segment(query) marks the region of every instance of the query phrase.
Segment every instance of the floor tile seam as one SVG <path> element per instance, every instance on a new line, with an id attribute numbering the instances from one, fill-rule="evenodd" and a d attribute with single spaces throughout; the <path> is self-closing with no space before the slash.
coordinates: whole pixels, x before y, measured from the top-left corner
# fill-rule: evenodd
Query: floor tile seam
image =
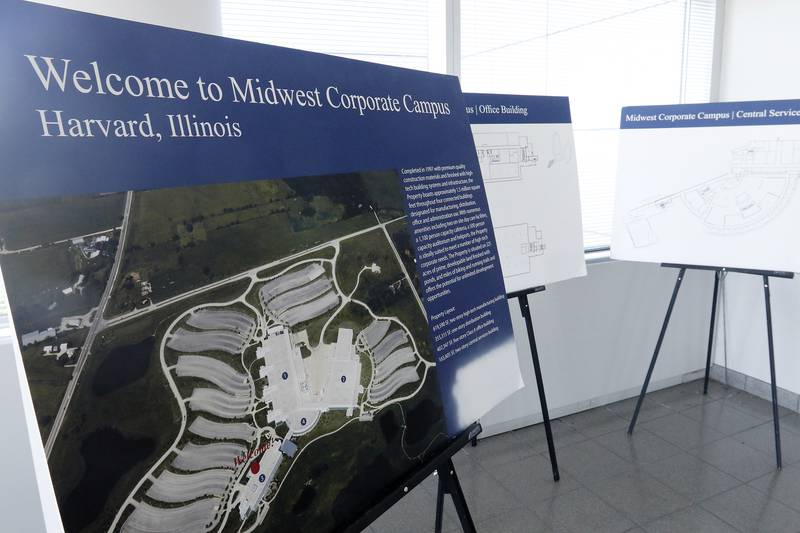
<path id="1" fill-rule="evenodd" d="M 734 474 L 723 469 L 715 465 L 702 457 L 698 454 L 688 451 L 686 452 L 695 457 L 709 466 L 721 471 L 737 480 L 742 485 L 746 485 L 755 480 L 764 476 L 759 476 L 756 478 L 749 480 L 744 480 L 738 477 Z M 769 458 L 774 462 L 774 456 L 771 456 L 762 451 L 749 446 L 742 442 L 736 441 L 753 451 L 757 452 L 760 455 Z M 719 442 L 719 440 L 703 444 L 693 449 L 698 450 L 708 444 L 713 444 Z"/>
<path id="2" fill-rule="evenodd" d="M 740 414 L 741 414 L 759 421 L 753 425 L 747 427 L 725 435 L 728 436 L 745 431 L 764 424 L 767 420 L 762 420 L 757 416 L 730 405 L 729 407 Z M 724 433 L 720 428 L 712 424 L 707 423 L 704 418 L 697 419 L 685 414 L 684 416 L 713 429 L 721 433 Z"/>
<path id="3" fill-rule="evenodd" d="M 525 454 L 524 456 L 511 458 L 507 460 L 498 462 L 492 466 L 500 467 L 505 466 L 512 463 L 516 461 L 521 461 L 534 456 L 538 454 L 536 450 L 530 447 L 526 447 Z M 471 456 L 471 460 L 483 467 L 490 466 L 484 464 L 485 458 Z"/>
<path id="4" fill-rule="evenodd" d="M 566 489 L 558 494 L 542 498 L 536 498 L 532 501 L 536 503 L 548 501 L 573 492 L 582 487 L 589 489 L 582 484 L 581 484 L 573 474 L 569 473 L 568 475 L 579 485 L 571 489 Z M 510 485 L 506 483 L 501 479 L 490 472 L 488 472 L 491 477 L 520 502 L 523 507 L 533 511 L 533 509 L 529 508 L 525 502 L 520 499 Z M 548 478 L 546 482 L 553 483 L 560 483 Z M 561 473 L 561 468 L 559 465 L 559 473 Z M 549 465 L 549 455 L 547 458 Z"/>
<path id="5" fill-rule="evenodd" d="M 711 426 L 711 429 L 713 429 L 719 433 L 723 433 L 725 437 L 732 437 L 736 435 L 763 425 L 764 424 L 760 423 L 759 424 L 752 426 L 747 427 L 743 429 L 730 433 L 726 431 L 724 432 L 720 429 Z"/>
<path id="6" fill-rule="evenodd" d="M 780 428 L 781 432 L 785 431 L 784 430 L 797 436 L 800 438 L 800 429 L 796 429 L 791 427 L 786 427 L 783 418 L 779 416 Z M 773 420 L 772 417 L 769 417 L 768 423 L 772 424 Z"/>
<path id="7" fill-rule="evenodd" d="M 624 461 L 633 464 L 627 458 L 622 456 L 609 446 L 598 440 L 602 437 L 609 435 L 610 434 L 602 435 L 592 438 L 591 440 L 604 449 Z M 629 438 L 633 438 L 633 435 L 627 433 L 627 430 L 625 430 Z"/>
<path id="8" fill-rule="evenodd" d="M 728 489 L 722 491 L 717 494 L 701 500 L 696 503 L 700 507 L 713 514 L 725 522 L 724 518 L 719 516 L 706 506 L 711 500 L 721 497 L 730 492 L 732 492 L 743 487 L 747 487 L 747 483 L 741 483 Z"/>
<path id="9" fill-rule="evenodd" d="M 596 482 L 603 481 L 629 472 L 635 470 L 636 465 L 612 453 L 614 457 L 624 462 L 626 466 L 621 470 L 616 471 L 610 474 L 595 476 L 589 481 Z M 581 475 L 569 469 L 569 466 L 565 467 L 560 463 L 559 468 L 565 471 L 576 480 L 587 488 L 589 488 L 587 484 L 581 480 Z"/>
<path id="10" fill-rule="evenodd" d="M 702 400 L 697 404 L 687 408 L 680 411 L 682 413 L 689 410 L 705 407 L 722 402 L 725 398 L 713 398 L 715 399 Z M 701 399 L 705 397 L 705 395 L 700 394 Z M 693 418 L 689 416 L 684 414 L 688 418 Z"/>
<path id="11" fill-rule="evenodd" d="M 589 416 L 585 414 L 591 411 L 604 411 L 608 414 L 610 414 L 617 418 L 623 418 L 620 416 L 609 407 L 612 404 L 605 404 L 603 405 L 592 406 L 587 409 L 568 415 L 564 417 L 560 418 L 560 420 L 571 425 L 574 429 L 580 431 L 580 428 L 569 421 L 570 418 L 577 417 L 581 415 Z"/>
<path id="12" fill-rule="evenodd" d="M 714 443 L 729 437 L 730 436 L 721 433 L 713 428 L 708 428 L 720 435 L 719 437 L 715 437 L 710 440 L 699 443 L 701 444 L 696 444 L 685 449 L 682 445 L 675 442 L 667 441 L 678 447 L 685 452 L 691 455 L 695 455 L 690 451 L 703 446 Z M 668 440 L 661 435 L 657 435 L 666 440 Z"/>
<path id="13" fill-rule="evenodd" d="M 772 494 L 764 490 L 757 486 L 753 485 L 753 483 L 764 477 L 775 474 L 765 474 L 765 475 L 755 479 L 743 485 L 751 488 L 756 490 L 770 499 L 778 502 L 788 507 L 794 511 L 800 513 L 800 505 L 796 506 L 787 502 Z"/>
<path id="14" fill-rule="evenodd" d="M 684 452 L 682 448 L 675 444 L 668 441 L 662 437 L 645 428 L 638 428 L 639 433 L 643 432 L 647 433 L 651 436 L 662 441 L 668 445 L 675 447 L 677 451 L 674 453 L 661 458 L 655 462 L 672 457 Z M 645 466 L 653 463 L 640 463 L 637 461 L 633 462 L 616 452 L 611 447 L 604 445 L 601 441 L 595 442 L 621 459 L 635 466 Z M 629 438 L 634 438 L 633 434 L 627 434 L 627 430 L 625 431 Z M 596 440 L 597 438 L 591 439 Z"/>
<path id="15" fill-rule="evenodd" d="M 618 431 L 625 428 L 616 428 L 614 429 L 602 430 L 602 432 L 591 435 L 583 434 L 587 436 L 587 440 L 591 440 L 595 439 L 599 437 L 605 436 L 609 434 Z"/>
<path id="16" fill-rule="evenodd" d="M 518 509 L 520 509 L 528 512 L 532 515 L 545 527 L 547 531 L 557 531 L 555 525 L 545 518 L 538 513 L 535 508 L 528 506 L 524 505 Z M 577 490 L 576 488 L 564 494 L 568 494 Z M 540 500 L 535 503 L 540 503 L 548 500 Z"/>
<path id="17" fill-rule="evenodd" d="M 585 490 L 591 495 L 599 499 L 605 505 L 609 506 L 614 511 L 629 520 L 630 520 L 626 515 L 603 500 L 588 487 L 583 485 L 578 487 L 563 494 L 537 501 L 536 504 L 543 505 L 551 505 L 556 500 L 565 496 L 573 494 L 581 489 Z M 551 531 L 555 532 L 560 531 L 564 529 L 556 527 L 552 521 L 542 517 L 536 509 L 528 508 L 536 517 L 540 519 L 545 526 Z M 632 520 L 631 522 L 635 524 Z"/>
<path id="18" fill-rule="evenodd" d="M 752 412 L 737 406 L 733 403 L 729 403 L 724 399 L 711 401 L 696 405 L 691 409 L 687 409 L 687 411 L 701 407 L 713 406 L 715 404 L 721 404 L 720 410 L 731 409 L 737 413 L 752 418 L 760 420 L 763 418 L 766 419 L 763 415 L 755 414 Z M 759 423 L 763 424 L 767 420 L 763 420 Z M 687 417 L 692 418 L 691 416 L 687 415 Z M 771 415 L 768 419 L 772 419 Z M 693 420 L 697 420 L 695 417 Z"/>
<path id="19" fill-rule="evenodd" d="M 661 515 L 647 522 L 640 522 L 636 521 L 633 517 L 626 515 L 625 516 L 639 527 L 646 530 L 645 524 L 651 524 L 655 521 L 662 519 L 671 515 L 685 510 L 693 507 L 693 503 L 689 503 L 688 505 L 682 506 L 674 510 Z"/>
<path id="20" fill-rule="evenodd" d="M 542 450 L 537 450 L 535 446 L 532 441 L 523 441 L 525 445 L 529 447 L 537 454 L 546 453 L 548 452 L 546 437 L 543 443 L 546 449 Z M 586 440 L 593 438 L 579 431 L 573 427 L 571 427 L 571 430 L 579 434 L 582 440 L 577 440 L 573 442 L 568 443 L 567 446 L 574 444 L 577 444 Z M 559 441 L 558 436 L 554 434 L 553 437 L 553 441 L 557 453 L 559 446 Z"/>
<path id="21" fill-rule="evenodd" d="M 764 422 L 770 422 L 773 420 L 773 416 L 771 412 L 767 415 L 755 414 L 754 412 L 746 410 L 745 408 L 738 406 L 732 402 L 730 405 L 730 407 L 740 412 L 748 415 L 755 418 L 764 418 Z M 796 412 L 790 410 L 783 407 L 779 405 L 779 419 L 786 415 L 797 414 Z M 789 412 L 782 415 L 780 414 L 782 409 L 785 409 Z M 770 410 L 771 408 L 771 401 L 763 400 L 770 404 Z M 755 398 L 760 399 L 759 397 L 751 395 Z"/>
<path id="22" fill-rule="evenodd" d="M 495 511 L 480 515 L 476 514 L 476 510 L 470 507 L 469 502 L 467 502 L 467 507 L 474 522 L 485 521 L 496 518 L 510 511 L 522 509 L 529 509 L 523 505 L 514 505 L 508 508 Z M 457 513 L 453 520 L 456 524 L 460 523 Z"/>
<path id="23" fill-rule="evenodd" d="M 727 395 L 716 396 L 713 392 L 707 394 L 703 394 L 703 384 L 699 383 L 694 391 L 690 394 L 685 395 L 687 399 L 697 400 L 697 403 L 686 407 L 686 409 L 692 409 L 699 406 L 720 401 L 728 397 Z M 681 409 L 683 412 L 685 409 Z"/>
<path id="24" fill-rule="evenodd" d="M 737 443 L 738 442 L 746 447 L 770 458 L 773 463 L 776 461 L 776 458 L 774 446 L 774 440 L 772 452 L 768 453 L 753 446 L 752 446 L 746 442 L 737 439 Z M 794 465 L 800 463 L 800 455 L 797 460 L 786 463 L 785 458 L 782 457 L 783 462 L 789 465 Z M 750 430 L 746 430 L 730 436 L 731 438 L 735 437 L 740 434 Z M 781 437 L 784 435 L 781 431 Z M 782 449 L 783 452 L 783 446 Z"/>
<path id="25" fill-rule="evenodd" d="M 713 510 L 703 505 L 712 499 L 719 497 L 727 493 L 742 487 L 747 487 L 747 484 L 742 484 L 735 487 L 733 487 L 716 495 L 706 499 L 699 503 L 697 505 L 714 516 L 728 525 L 735 530 L 740 532 L 745 533 L 745 531 L 738 528 L 733 524 L 732 524 L 722 516 L 718 514 Z"/>
<path id="26" fill-rule="evenodd" d="M 699 504 L 724 493 L 741 486 L 747 485 L 747 482 L 743 482 L 738 478 L 729 473 L 697 456 L 689 454 L 690 456 L 698 460 L 704 464 L 706 468 L 708 468 L 723 476 L 729 477 L 735 481 L 737 485 L 721 491 L 713 495 L 693 501 L 695 504 L 700 505 Z M 681 492 L 678 493 L 692 500 L 692 498 L 688 495 L 686 495 Z M 645 471 L 649 474 L 654 477 L 656 476 L 645 469 Z M 645 468 L 650 465 L 644 465 Z M 677 490 L 673 489 L 675 492 L 679 492 Z"/>
<path id="27" fill-rule="evenodd" d="M 593 441 L 598 437 L 602 436 L 604 435 L 599 435 L 596 437 L 591 437 L 587 436 L 584 440 L 572 442 L 563 446 L 562 448 L 569 448 L 574 447 L 578 445 L 584 444 L 589 441 Z M 550 462 L 549 449 L 546 449 L 538 452 L 539 455 L 545 457 Z M 558 459 L 559 453 L 559 447 L 557 443 L 558 442 L 554 442 L 555 454 Z"/>
<path id="28" fill-rule="evenodd" d="M 787 408 L 788 412 L 781 414 L 779 412 L 779 417 L 782 419 L 796 417 L 794 418 L 800 417 L 800 412 L 790 410 Z"/>
<path id="29" fill-rule="evenodd" d="M 743 430 L 737 433 L 743 433 L 745 432 L 761 426 L 769 425 L 771 430 L 774 426 L 774 422 L 772 416 L 770 416 L 757 425 Z M 786 427 L 786 424 L 781 420 L 779 426 L 781 434 L 787 432 L 795 436 L 800 437 L 800 432 L 797 430 L 790 427 Z M 780 419 L 783 417 L 778 417 Z"/>
<path id="30" fill-rule="evenodd" d="M 684 511 L 690 508 L 696 508 L 709 514 L 715 518 L 721 521 L 735 531 L 739 533 L 747 533 L 742 530 L 738 528 L 721 518 L 711 511 L 703 507 L 698 503 L 694 503 L 690 507 L 681 509 L 668 514 L 653 520 L 644 525 L 639 526 L 647 532 L 651 530 L 647 527 L 652 525 L 656 522 L 670 516 Z"/>
<path id="31" fill-rule="evenodd" d="M 637 420 L 637 424 L 639 421 L 644 422 L 649 422 L 663 418 L 670 415 L 680 413 L 680 411 L 672 408 L 665 404 L 656 403 L 656 405 L 663 408 L 668 410 L 668 412 L 663 414 L 658 415 L 651 418 L 642 419 L 641 411 L 638 419 Z M 618 416 L 629 423 L 632 417 L 633 412 L 629 417 L 623 417 L 618 414 Z"/>
<path id="32" fill-rule="evenodd" d="M 479 462 L 475 466 L 479 469 L 493 481 L 498 484 L 507 492 L 512 496 L 512 502 L 518 504 L 505 510 L 501 510 L 485 517 L 488 518 L 500 515 L 500 514 L 509 510 L 521 508 L 528 508 L 525 504 L 520 502 L 515 498 L 513 497 L 513 493 L 509 490 L 498 480 L 491 474 L 492 473 Z M 462 492 L 464 492 L 466 497 L 467 493 L 464 489 L 464 484 L 461 477 L 459 477 L 459 482 L 462 487 Z M 473 516 L 473 520 L 475 519 L 473 511 L 469 510 Z M 456 522 L 458 519 L 456 515 Z"/>
<path id="33" fill-rule="evenodd" d="M 656 520 L 675 512 L 691 507 L 694 503 L 689 498 L 684 496 L 662 482 L 647 472 L 639 471 L 642 473 L 651 479 L 651 480 L 665 488 L 669 491 L 689 501 L 689 504 L 659 516 L 651 520 Z M 597 497 L 604 503 L 619 513 L 638 527 L 644 527 L 643 524 L 638 521 L 623 510 L 619 509 L 613 504 L 607 500 L 600 494 L 596 492 L 591 488 L 587 487 L 590 492 Z M 603 478 L 604 481 L 607 478 Z"/>
<path id="34" fill-rule="evenodd" d="M 559 472 L 564 471 L 580 486 L 577 488 L 566 492 L 563 494 L 569 494 L 576 491 L 577 489 L 582 488 L 589 490 L 591 493 L 591 488 L 577 475 L 572 472 L 567 468 L 565 469 L 562 463 L 559 463 Z M 547 455 L 547 452 L 542 452 L 541 455 L 549 461 L 549 455 Z M 556 498 L 561 495 L 557 495 L 552 498 L 547 498 L 539 501 L 543 502 Z"/>

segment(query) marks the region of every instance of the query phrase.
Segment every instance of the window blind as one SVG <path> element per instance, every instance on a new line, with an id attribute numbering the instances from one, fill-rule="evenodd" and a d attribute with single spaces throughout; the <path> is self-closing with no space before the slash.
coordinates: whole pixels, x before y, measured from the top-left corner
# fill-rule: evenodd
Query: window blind
<path id="1" fill-rule="evenodd" d="M 710 92 L 715 6 L 714 0 L 484 0 L 461 0 L 461 78 L 464 91 L 554 95 L 568 95 L 571 101 L 582 202 L 585 246 L 590 247 L 606 246 L 610 243 L 617 153 L 617 132 L 621 106 L 626 105 L 707 101 Z"/>
<path id="2" fill-rule="evenodd" d="M 621 105 L 708 101 L 710 92 L 716 6 L 716 0 L 467 0 L 460 0 L 460 56 L 462 88 L 466 91 L 570 96 L 581 190 L 585 245 L 589 247 L 607 246 L 610 241 L 617 153 L 617 132 Z M 411 68 L 443 72 L 446 64 L 445 0 L 221 0 L 223 32 L 225 36 Z"/>
<path id="3" fill-rule="evenodd" d="M 410 68 L 443 72 L 445 63 L 444 6 L 440 0 L 415 0 L 393 1 L 367 0 L 221 0 L 223 35 L 230 37 Z"/>

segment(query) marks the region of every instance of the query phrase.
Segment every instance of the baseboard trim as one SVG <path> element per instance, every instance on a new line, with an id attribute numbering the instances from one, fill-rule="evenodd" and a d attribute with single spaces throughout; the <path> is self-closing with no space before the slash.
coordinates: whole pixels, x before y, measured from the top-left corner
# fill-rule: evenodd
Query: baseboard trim
<path id="1" fill-rule="evenodd" d="M 631 388 L 568 405 L 550 409 L 550 419 L 555 419 L 637 396 L 640 392 L 640 387 Z M 727 369 L 727 386 L 746 392 L 771 402 L 771 385 L 754 377 L 733 370 Z M 483 428 L 480 438 L 488 437 L 541 423 L 543 419 L 541 412 L 537 412 Z M 681 375 L 651 382 L 649 392 L 658 390 L 693 381 L 704 377 L 704 368 Z M 778 387 L 778 401 L 779 405 L 794 412 L 800 413 L 800 394 Z M 726 384 L 726 372 L 724 367 L 713 363 L 710 373 L 710 378 L 720 383 Z"/>
<path id="2" fill-rule="evenodd" d="M 641 385 L 612 393 L 595 397 L 587 400 L 550 409 L 550 418 L 555 419 L 637 396 L 641 390 Z M 484 438 L 541 423 L 543 419 L 540 411 L 532 414 L 488 426 L 484 426 L 480 438 Z M 695 380 L 704 377 L 704 368 L 681 375 L 650 382 L 649 391 L 655 391 Z"/>
<path id="3" fill-rule="evenodd" d="M 753 395 L 771 402 L 772 398 L 771 393 L 771 384 L 751 376 L 736 371 L 731 369 L 727 369 L 727 386 L 747 392 Z M 800 412 L 800 394 L 781 388 L 779 385 L 777 388 L 779 405 L 794 412 Z M 725 366 L 714 364 L 711 369 L 711 378 L 721 383 L 726 383 L 726 371 Z"/>

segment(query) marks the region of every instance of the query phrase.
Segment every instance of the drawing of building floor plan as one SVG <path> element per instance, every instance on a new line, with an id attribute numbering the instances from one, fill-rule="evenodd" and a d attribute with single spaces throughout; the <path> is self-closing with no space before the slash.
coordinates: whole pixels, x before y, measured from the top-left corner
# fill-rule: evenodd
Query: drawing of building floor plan
<path id="1" fill-rule="evenodd" d="M 486 132 L 484 133 L 476 133 L 474 137 L 482 175 L 485 182 L 500 181 L 522 180 L 525 170 L 537 166 L 540 157 L 534 150 L 527 137 L 514 132 Z"/>
<path id="2" fill-rule="evenodd" d="M 546 247 L 541 231 L 534 226 L 524 223 L 515 225 L 495 227 L 494 229 L 504 275 L 506 277 L 528 274 L 532 271 L 534 258 L 544 254 Z"/>
<path id="3" fill-rule="evenodd" d="M 752 141 L 731 151 L 731 166 L 728 172 L 685 189 L 644 203 L 629 211 L 626 223 L 628 234 L 634 247 L 639 248 L 656 244 L 659 239 L 657 228 L 659 215 L 682 206 L 692 215 L 701 221 L 706 230 L 713 234 L 734 234 L 747 232 L 764 226 L 780 214 L 795 194 L 800 176 L 800 141 L 778 140 Z"/>
<path id="4" fill-rule="evenodd" d="M 472 129 L 492 219 L 499 256 L 507 291 L 512 292 L 560 281 L 585 274 L 579 190 L 572 128 L 570 124 L 501 123 L 497 124 L 473 124 Z"/>

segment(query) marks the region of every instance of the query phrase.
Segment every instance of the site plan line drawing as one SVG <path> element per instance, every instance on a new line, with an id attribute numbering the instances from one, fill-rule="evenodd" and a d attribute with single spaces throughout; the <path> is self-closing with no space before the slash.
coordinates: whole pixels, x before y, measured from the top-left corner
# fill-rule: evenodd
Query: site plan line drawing
<path id="1" fill-rule="evenodd" d="M 506 277 L 528 274 L 532 271 L 534 259 L 545 254 L 546 248 L 542 233 L 537 227 L 525 223 L 505 226 L 498 226 L 494 228 L 496 240 L 500 251 L 504 273 Z"/>
<path id="2" fill-rule="evenodd" d="M 585 275 L 580 198 L 572 128 L 570 124 L 521 123 L 475 123 L 471 125 L 489 203 L 495 237 L 507 291 L 516 291 L 579 276 Z"/>
<path id="3" fill-rule="evenodd" d="M 474 136 L 477 153 L 482 175 L 485 182 L 496 182 L 521 180 L 526 169 L 534 167 L 539 163 L 539 156 L 530 144 L 527 137 L 516 132 L 489 132 L 475 133 Z"/>
<path id="4" fill-rule="evenodd" d="M 730 171 L 685 189 L 642 204 L 628 212 L 626 224 L 628 234 L 634 248 L 642 248 L 658 243 L 658 216 L 679 205 L 685 207 L 688 212 L 701 221 L 708 232 L 720 235 L 730 235 L 748 232 L 765 226 L 781 213 L 794 196 L 800 177 L 800 141 L 776 139 L 751 141 L 731 151 Z"/>

